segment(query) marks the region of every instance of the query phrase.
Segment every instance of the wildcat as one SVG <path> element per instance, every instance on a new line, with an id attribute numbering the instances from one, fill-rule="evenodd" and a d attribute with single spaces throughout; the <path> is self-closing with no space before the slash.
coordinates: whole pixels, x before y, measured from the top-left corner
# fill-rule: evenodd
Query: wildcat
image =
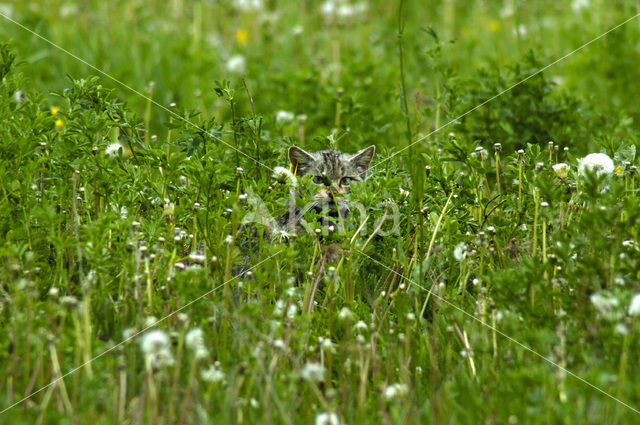
<path id="1" fill-rule="evenodd" d="M 257 234 L 255 226 L 249 226 L 250 222 L 264 224 L 268 230 L 263 237 L 269 234 L 276 240 L 282 241 L 293 234 L 300 233 L 303 229 L 301 222 L 305 213 L 312 209 L 331 218 L 345 218 L 349 213 L 348 202 L 344 196 L 350 192 L 352 184 L 356 184 L 365 180 L 369 166 L 374 154 L 375 146 L 370 146 L 354 154 L 348 154 L 335 150 L 326 150 L 309 153 L 298 147 L 292 146 L 288 152 L 292 173 L 281 167 L 276 167 L 286 172 L 292 181 L 291 198 L 289 202 L 288 212 L 276 218 L 271 217 L 266 206 L 258 197 L 249 197 L 249 203 L 253 205 L 254 212 L 246 216 L 240 229 L 240 233 L 247 228 L 249 234 L 241 244 L 245 252 L 243 259 L 245 266 L 235 266 L 232 275 L 237 276 L 245 276 L 248 269 L 246 265 L 250 263 L 251 252 L 250 243 L 256 241 Z M 313 176 L 312 181 L 317 187 L 317 191 L 312 195 L 313 201 L 301 210 L 295 207 L 295 198 L 301 195 L 296 191 L 297 181 L 295 176 L 303 177 L 309 175 Z M 337 254 L 335 247 L 329 247 L 331 252 L 327 254 L 327 261 L 334 261 Z M 323 216 L 321 220 L 323 225 L 328 224 Z"/>
<path id="2" fill-rule="evenodd" d="M 372 145 L 354 154 L 348 154 L 335 150 L 326 150 L 310 153 L 296 146 L 291 146 L 288 153 L 291 165 L 291 169 L 296 176 L 303 177 L 309 174 L 313 176 L 313 183 L 319 188 L 313 196 L 313 203 L 300 212 L 291 205 L 288 213 L 279 217 L 277 221 L 280 228 L 286 227 L 290 230 L 294 230 L 302 216 L 305 212 L 312 208 L 319 212 L 327 213 L 328 217 L 343 218 L 349 214 L 348 202 L 344 196 L 350 193 L 352 184 L 356 184 L 365 180 L 369 166 L 375 151 L 375 146 Z"/>

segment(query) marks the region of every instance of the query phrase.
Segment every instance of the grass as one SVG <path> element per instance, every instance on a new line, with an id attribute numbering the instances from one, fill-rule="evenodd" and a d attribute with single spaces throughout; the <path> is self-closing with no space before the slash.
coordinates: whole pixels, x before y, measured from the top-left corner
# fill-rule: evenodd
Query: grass
<path id="1" fill-rule="evenodd" d="M 482 2 L 368 2 L 349 19 L 323 16 L 323 5 L 312 2 L 268 2 L 258 10 L 240 10 L 238 2 L 173 1 L 169 2 L 29 2 L 1 4 L 1 11 L 149 97 L 138 96 L 6 20 L 0 30 L 7 43 L 0 48 L 0 259 L 0 411 L 43 389 L 0 415 L 0 423 L 346 423 L 501 423 L 636 424 L 639 377 L 632 361 L 639 353 L 636 294 L 640 292 L 638 173 L 638 68 L 634 60 L 640 41 L 640 20 L 636 19 L 461 119 L 450 121 L 640 11 L 634 2 Z M 271 174 L 275 166 L 287 166 L 286 148 L 294 143 L 310 150 L 332 148 L 353 152 L 374 143 L 377 153 L 365 184 L 354 186 L 349 199 L 360 208 L 331 228 L 319 224 L 313 210 L 306 215 L 311 230 L 270 241 L 262 224 L 242 225 L 257 196 L 274 217 L 286 210 L 292 183 Z M 602 151 L 614 160 L 611 173 L 580 172 L 581 157 Z M 300 207 L 307 203 L 314 187 L 309 178 L 301 179 Z M 233 277 L 239 266 L 252 267 L 249 273 Z M 156 107 L 148 97 L 175 113 Z"/>

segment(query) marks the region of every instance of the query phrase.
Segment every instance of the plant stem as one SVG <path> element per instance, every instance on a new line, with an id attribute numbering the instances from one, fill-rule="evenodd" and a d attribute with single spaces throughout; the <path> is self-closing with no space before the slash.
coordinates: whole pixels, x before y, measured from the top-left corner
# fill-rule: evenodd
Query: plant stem
<path id="1" fill-rule="evenodd" d="M 404 0 L 401 0 L 400 3 L 398 13 L 398 49 L 400 70 L 401 88 L 401 107 L 406 120 L 406 132 L 409 162 L 413 164 L 412 141 L 411 126 L 406 93 L 403 51 L 403 39 L 404 29 L 403 12 Z"/>
<path id="2" fill-rule="evenodd" d="M 230 98 L 229 102 L 230 102 L 231 113 L 232 117 L 232 128 L 235 147 L 235 152 L 236 168 L 240 167 L 239 152 L 239 144 L 236 131 L 236 127 L 237 123 L 236 124 L 235 106 L 234 99 Z"/>
<path id="3" fill-rule="evenodd" d="M 256 167 L 257 179 L 259 180 L 261 177 L 261 170 L 262 168 L 259 163 L 260 161 L 260 152 L 258 140 L 262 121 L 258 122 L 255 111 L 254 101 L 244 78 L 243 77 L 242 81 L 248 97 L 250 103 L 252 114 L 253 124 L 251 128 L 253 136 L 253 141 L 255 149 L 255 154 L 257 162 L 255 163 Z"/>

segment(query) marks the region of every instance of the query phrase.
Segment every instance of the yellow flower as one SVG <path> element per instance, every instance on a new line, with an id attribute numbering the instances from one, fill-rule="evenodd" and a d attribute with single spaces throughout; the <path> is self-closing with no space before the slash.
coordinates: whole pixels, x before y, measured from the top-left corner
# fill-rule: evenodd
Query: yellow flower
<path id="1" fill-rule="evenodd" d="M 615 171 L 616 174 L 619 174 L 623 172 L 623 170 L 618 166 L 616 166 Z"/>
<path id="2" fill-rule="evenodd" d="M 499 22 L 495 21 L 491 21 L 489 26 L 491 31 L 493 32 L 497 32 L 500 31 L 501 27 L 501 25 Z"/>
<path id="3" fill-rule="evenodd" d="M 59 119 L 55 121 L 55 127 L 58 129 L 62 127 L 63 127 L 64 123 L 62 119 Z"/>
<path id="4" fill-rule="evenodd" d="M 248 31 L 241 29 L 236 31 L 236 39 L 239 43 L 244 44 L 248 41 L 249 35 Z"/>
<path id="5" fill-rule="evenodd" d="M 60 109 L 60 108 L 56 106 L 57 107 L 52 107 L 51 110 L 51 114 L 53 115 L 57 115 L 59 113 Z"/>

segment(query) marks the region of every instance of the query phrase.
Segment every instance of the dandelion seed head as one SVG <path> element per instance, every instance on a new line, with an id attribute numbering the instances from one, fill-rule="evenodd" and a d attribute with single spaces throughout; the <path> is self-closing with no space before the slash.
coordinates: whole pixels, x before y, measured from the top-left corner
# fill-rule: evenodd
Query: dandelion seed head
<path id="1" fill-rule="evenodd" d="M 353 318 L 353 314 L 351 310 L 347 307 L 343 307 L 339 312 L 338 314 L 338 318 L 343 321 L 349 320 Z"/>
<path id="2" fill-rule="evenodd" d="M 317 413 L 315 420 L 315 425 L 340 425 L 340 421 L 338 416 L 335 413 L 331 412 L 323 412 L 318 414 Z"/>
<path id="3" fill-rule="evenodd" d="M 582 175 L 593 174 L 600 176 L 609 175 L 613 173 L 615 168 L 613 161 L 609 156 L 603 153 L 593 153 L 584 157 L 579 164 L 579 170 Z"/>
<path id="4" fill-rule="evenodd" d="M 453 251 L 453 255 L 455 260 L 458 261 L 468 258 L 469 254 L 468 246 L 465 242 L 461 242 L 456 245 L 456 246 Z"/>
<path id="5" fill-rule="evenodd" d="M 356 332 L 361 332 L 368 331 L 368 327 L 366 323 L 364 321 L 360 320 L 354 326 L 354 330 L 358 331 Z"/>
<path id="6" fill-rule="evenodd" d="M 171 351 L 170 340 L 169 336 L 163 330 L 152 330 L 143 334 L 140 338 L 140 346 L 147 362 L 153 367 L 157 367 L 159 368 L 173 365 L 174 361 Z"/>
<path id="7" fill-rule="evenodd" d="M 307 362 L 303 367 L 299 375 L 306 381 L 311 382 L 319 382 L 325 379 L 326 372 L 326 368 L 322 365 L 318 363 L 312 362 Z"/>
<path id="8" fill-rule="evenodd" d="M 226 68 L 228 72 L 236 74 L 244 74 L 246 71 L 246 58 L 242 55 L 239 54 L 231 56 L 226 63 Z"/>
<path id="9" fill-rule="evenodd" d="M 281 125 L 287 124 L 292 122 L 295 118 L 295 114 L 293 112 L 282 110 L 281 110 L 276 113 L 276 122 Z"/>
<path id="10" fill-rule="evenodd" d="M 606 294 L 600 293 L 595 293 L 590 296 L 590 300 L 594 307 L 605 319 L 609 320 L 613 320 L 617 319 L 619 313 L 618 309 L 620 302 L 618 298 Z"/>
<path id="11" fill-rule="evenodd" d="M 406 384 L 398 383 L 386 386 L 383 391 L 383 396 L 385 400 L 390 401 L 403 396 L 408 393 L 408 388 Z"/>
<path id="12" fill-rule="evenodd" d="M 279 166 L 274 168 L 273 178 L 277 180 L 278 182 L 283 183 L 290 182 L 292 185 L 297 186 L 297 180 L 293 173 L 287 168 Z"/>
<path id="13" fill-rule="evenodd" d="M 77 307 L 78 303 L 78 299 L 74 296 L 64 296 L 59 299 L 59 303 L 64 307 L 67 308 L 72 308 Z"/>
<path id="14" fill-rule="evenodd" d="M 225 374 L 221 369 L 218 363 L 217 363 L 210 366 L 210 367 L 201 371 L 201 379 L 206 382 L 213 383 L 220 383 L 225 381 Z"/>
<path id="15" fill-rule="evenodd" d="M 287 348 L 286 347 L 285 341 L 279 338 L 272 341 L 271 344 L 273 347 L 283 351 Z"/>
<path id="16" fill-rule="evenodd" d="M 156 323 L 157 325 L 158 319 L 154 316 L 147 316 L 144 320 L 144 327 L 146 328 L 154 326 Z"/>
<path id="17" fill-rule="evenodd" d="M 628 335 L 629 331 L 628 327 L 624 324 L 622 323 L 617 323 L 614 328 L 614 331 L 618 334 L 622 336 L 624 336 Z"/>

